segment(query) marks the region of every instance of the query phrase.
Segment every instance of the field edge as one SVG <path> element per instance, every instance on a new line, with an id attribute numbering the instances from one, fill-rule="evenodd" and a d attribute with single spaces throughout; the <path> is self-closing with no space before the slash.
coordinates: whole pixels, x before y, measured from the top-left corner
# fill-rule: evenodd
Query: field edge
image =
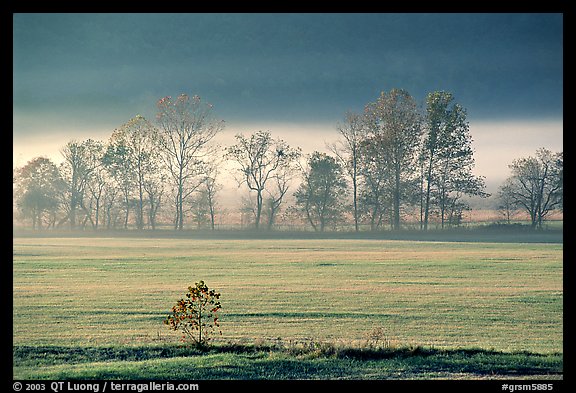
<path id="1" fill-rule="evenodd" d="M 525 352 L 505 352 L 475 348 L 438 349 L 432 347 L 410 346 L 396 348 L 370 347 L 359 348 L 339 347 L 329 343 L 303 343 L 286 346 L 273 344 L 255 345 L 233 344 L 215 345 L 203 351 L 178 345 L 118 347 L 13 346 L 13 373 L 15 379 L 102 379 L 141 380 L 154 379 L 185 380 L 196 379 L 200 380 L 271 379 L 279 380 L 294 379 L 318 380 L 341 379 L 556 379 L 563 379 L 563 355 L 559 353 L 544 354 Z"/>

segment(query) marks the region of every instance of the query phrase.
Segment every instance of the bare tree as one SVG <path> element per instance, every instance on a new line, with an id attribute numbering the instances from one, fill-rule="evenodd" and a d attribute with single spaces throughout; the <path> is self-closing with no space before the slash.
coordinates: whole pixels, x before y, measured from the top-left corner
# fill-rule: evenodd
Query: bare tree
<path id="1" fill-rule="evenodd" d="M 102 161 L 105 150 L 103 142 L 95 141 L 89 145 L 85 159 L 88 161 L 88 167 L 94 168 L 87 179 L 86 188 L 87 191 L 86 196 L 87 201 L 82 204 L 83 207 L 86 213 L 86 217 L 90 220 L 93 229 L 97 230 L 99 225 L 101 208 L 103 204 L 104 194 L 106 189 L 108 174 L 104 166 Z"/>
<path id="2" fill-rule="evenodd" d="M 184 221 L 184 204 L 187 199 L 199 186 L 202 180 L 202 163 L 207 160 L 212 151 L 208 148 L 211 140 L 224 128 L 224 122 L 214 117 L 212 105 L 202 102 L 199 96 L 190 97 L 186 94 L 182 94 L 174 100 L 170 97 L 164 97 L 157 102 L 157 121 L 159 125 L 158 142 L 161 148 L 163 158 L 176 190 L 175 201 L 175 229 L 182 230 Z"/>
<path id="3" fill-rule="evenodd" d="M 136 176 L 132 154 L 129 147 L 123 144 L 115 144 L 113 143 L 108 145 L 102 161 L 106 167 L 111 176 L 115 181 L 116 185 L 121 192 L 123 198 L 124 214 L 124 229 L 128 228 L 129 217 L 132 197 L 134 190 L 134 186 L 136 182 Z"/>
<path id="4" fill-rule="evenodd" d="M 498 193 L 498 210 L 505 220 L 507 224 L 511 224 L 511 219 L 519 213 L 519 207 L 513 195 L 513 188 L 514 186 L 512 181 L 509 177 L 501 186 Z"/>
<path id="5" fill-rule="evenodd" d="M 508 178 L 504 185 L 500 188 L 500 192 L 508 195 L 513 201 L 530 215 L 531 221 L 531 227 L 541 229 L 543 221 L 551 211 L 562 206 L 563 202 L 563 153 L 554 153 L 547 149 L 543 148 L 537 150 L 535 157 L 522 158 L 514 160 L 510 167 L 512 171 L 512 176 Z"/>
<path id="6" fill-rule="evenodd" d="M 256 192 L 255 219 L 255 228 L 259 228 L 262 214 L 265 192 L 269 180 L 274 179 L 277 181 L 282 175 L 282 171 L 286 170 L 297 160 L 300 155 L 300 150 L 291 148 L 287 143 L 280 139 L 273 140 L 269 131 L 259 131 L 247 138 L 239 133 L 236 136 L 237 143 L 227 148 L 226 157 L 233 160 L 240 165 L 240 174 L 237 178 L 239 187 L 245 183 L 249 190 Z M 286 191 L 276 194 L 276 202 L 278 208 Z"/>
<path id="7" fill-rule="evenodd" d="M 192 200 L 192 214 L 199 228 L 205 223 L 209 223 L 211 230 L 215 229 L 216 210 L 218 205 L 217 200 L 217 194 L 223 186 L 217 182 L 217 177 L 219 173 L 218 167 L 219 163 L 217 162 L 211 162 L 206 165 L 204 170 L 205 174 L 203 178 L 200 186 L 197 190 L 195 196 Z"/>
<path id="8" fill-rule="evenodd" d="M 156 220 L 157 214 L 162 201 L 163 196 L 165 192 L 165 182 L 167 178 L 167 175 L 163 169 L 159 167 L 158 171 L 152 172 L 146 177 L 143 184 L 143 188 L 146 193 L 148 208 L 148 223 L 151 229 L 155 230 L 157 225 Z"/>
<path id="9" fill-rule="evenodd" d="M 341 137 L 339 141 L 328 146 L 329 150 L 334 154 L 337 159 L 346 171 L 352 183 L 352 192 L 354 215 L 355 231 L 359 231 L 358 185 L 359 187 L 359 163 L 361 156 L 361 148 L 362 142 L 366 135 L 366 123 L 364 115 L 348 112 L 345 116 L 344 123 L 337 127 Z"/>
<path id="10" fill-rule="evenodd" d="M 266 205 L 265 213 L 267 216 L 267 229 L 271 230 L 275 223 L 283 201 L 286 194 L 289 189 L 295 174 L 295 168 L 289 165 L 281 168 L 272 176 L 272 186 L 266 189 L 268 196 L 265 201 Z"/>
<path id="11" fill-rule="evenodd" d="M 206 166 L 205 175 L 202 184 L 203 192 L 205 193 L 206 197 L 207 206 L 210 218 L 210 225 L 212 230 L 216 229 L 215 228 L 215 220 L 216 210 L 218 206 L 217 197 L 217 193 L 222 189 L 222 185 L 217 182 L 217 178 L 219 174 L 218 165 L 219 167 L 219 162 L 214 161 Z"/>
<path id="12" fill-rule="evenodd" d="M 64 196 L 68 214 L 65 219 L 69 220 L 71 229 L 76 229 L 78 208 L 85 209 L 84 202 L 85 191 L 89 179 L 96 167 L 96 161 L 89 158 L 93 151 L 91 148 L 96 142 L 89 139 L 80 143 L 74 140 L 67 143 L 61 150 L 64 160 L 61 164 L 59 169 L 66 185 L 66 189 Z"/>
<path id="13" fill-rule="evenodd" d="M 105 188 L 103 198 L 104 218 L 104 222 L 108 230 L 116 227 L 119 220 L 121 209 L 120 202 L 119 204 L 121 190 L 114 179 L 110 176 L 105 176 Z"/>
<path id="14" fill-rule="evenodd" d="M 373 231 L 382 226 L 385 218 L 390 216 L 392 209 L 392 194 L 394 187 L 393 182 L 392 167 L 389 156 L 380 153 L 387 148 L 384 146 L 379 146 L 380 140 L 376 138 L 371 138 L 361 142 L 358 164 L 358 172 L 361 176 L 359 200 L 359 205 L 361 216 L 366 216 L 370 223 L 370 229 Z M 389 221 L 393 226 L 393 220 Z"/>

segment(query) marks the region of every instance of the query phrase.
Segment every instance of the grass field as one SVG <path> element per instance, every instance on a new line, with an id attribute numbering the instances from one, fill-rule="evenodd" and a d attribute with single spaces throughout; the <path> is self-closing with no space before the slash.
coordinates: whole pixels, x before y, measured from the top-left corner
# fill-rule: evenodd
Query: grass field
<path id="1" fill-rule="evenodd" d="M 392 377 L 408 367 L 376 359 L 324 358 L 302 354 L 297 359 L 289 352 L 256 351 L 250 355 L 220 352 L 190 358 L 153 356 L 122 361 L 83 357 L 76 364 L 48 354 L 66 347 L 100 351 L 127 349 L 176 348 L 180 336 L 161 323 L 174 303 L 185 294 L 186 288 L 201 279 L 222 294 L 221 326 L 223 334 L 216 345 L 265 345 L 281 341 L 288 348 L 309 343 L 328 343 L 335 348 L 367 346 L 367 334 L 376 327 L 384 329 L 388 348 L 430 348 L 434 357 L 464 348 L 481 348 L 480 357 L 494 352 L 509 356 L 536 356 L 519 362 L 549 363 L 549 367 L 531 366 L 532 372 L 562 371 L 563 300 L 562 243 L 503 243 L 328 239 L 279 239 L 257 240 L 242 239 L 94 238 L 28 238 L 13 239 L 13 333 L 15 378 L 85 377 L 117 374 L 118 369 L 124 370 L 124 377 L 171 376 L 199 361 L 209 370 L 195 378 L 254 378 L 260 376 L 283 378 L 274 367 L 296 361 L 293 367 L 318 367 L 318 374 L 307 372 L 288 374 L 293 377 L 333 378 L 348 370 L 350 378 Z M 234 374 L 210 374 L 217 365 L 249 362 L 257 371 Z M 452 376 L 469 369 L 447 367 Z M 427 369 L 426 378 L 439 370 Z M 276 371 L 266 374 L 267 366 Z"/>

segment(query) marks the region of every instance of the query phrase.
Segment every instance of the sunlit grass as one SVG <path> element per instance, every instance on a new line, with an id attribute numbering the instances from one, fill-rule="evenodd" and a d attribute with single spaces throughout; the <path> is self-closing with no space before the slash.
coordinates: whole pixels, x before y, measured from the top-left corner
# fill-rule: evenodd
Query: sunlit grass
<path id="1" fill-rule="evenodd" d="M 134 345 L 178 342 L 179 335 L 168 330 L 162 322 L 177 299 L 182 297 L 188 286 L 201 279 L 222 293 L 222 340 L 287 339 L 312 338 L 318 340 L 361 342 L 373 327 L 382 327 L 391 342 L 400 345 L 425 345 L 440 348 L 476 347 L 506 351 L 562 352 L 562 244 L 464 243 L 365 240 L 229 240 L 93 238 L 15 238 L 13 265 L 14 345 Z"/>

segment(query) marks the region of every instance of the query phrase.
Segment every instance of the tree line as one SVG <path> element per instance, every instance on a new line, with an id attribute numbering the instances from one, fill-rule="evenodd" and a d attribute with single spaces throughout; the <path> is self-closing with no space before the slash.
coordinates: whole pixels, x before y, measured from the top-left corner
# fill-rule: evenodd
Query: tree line
<path id="1" fill-rule="evenodd" d="M 269 131 L 258 131 L 250 135 L 236 134 L 236 144 L 224 148 L 214 143 L 214 137 L 224 129 L 224 121 L 215 116 L 212 105 L 195 96 L 164 97 L 157 102 L 156 118 L 153 122 L 139 115 L 117 128 L 106 142 L 87 139 L 82 141 L 70 140 L 61 150 L 63 160 L 58 166 L 46 157 L 37 157 L 13 172 L 15 212 L 33 228 L 110 229 L 157 229 L 161 212 L 169 218 L 174 229 L 181 230 L 189 223 L 207 223 L 213 230 L 219 208 L 218 197 L 223 186 L 219 182 L 224 161 L 234 164 L 237 183 L 248 191 L 241 208 L 256 229 L 273 229 L 280 212 L 294 220 L 304 220 L 317 232 L 353 219 L 355 231 L 368 224 L 373 231 L 388 226 L 395 230 L 401 229 L 405 216 L 416 216 L 421 230 L 427 230 L 433 221 L 443 228 L 459 224 L 464 211 L 469 208 L 463 196 L 488 197 L 483 177 L 473 175 L 474 155 L 466 111 L 449 92 L 437 91 L 427 94 L 422 111 L 414 98 L 405 90 L 394 89 L 382 93 L 360 113 L 347 112 L 338 128 L 339 140 L 327 146 L 329 153 L 314 152 L 304 157 L 299 147 L 290 146 L 280 138 L 273 138 Z M 540 227 L 547 214 L 554 209 L 562 208 L 562 154 L 540 149 L 537 156 L 515 160 L 510 167 L 513 173 L 499 189 L 499 199 L 508 219 L 520 208 L 529 213 L 534 227 Z M 286 208 L 286 196 L 294 195 L 295 202 Z"/>

